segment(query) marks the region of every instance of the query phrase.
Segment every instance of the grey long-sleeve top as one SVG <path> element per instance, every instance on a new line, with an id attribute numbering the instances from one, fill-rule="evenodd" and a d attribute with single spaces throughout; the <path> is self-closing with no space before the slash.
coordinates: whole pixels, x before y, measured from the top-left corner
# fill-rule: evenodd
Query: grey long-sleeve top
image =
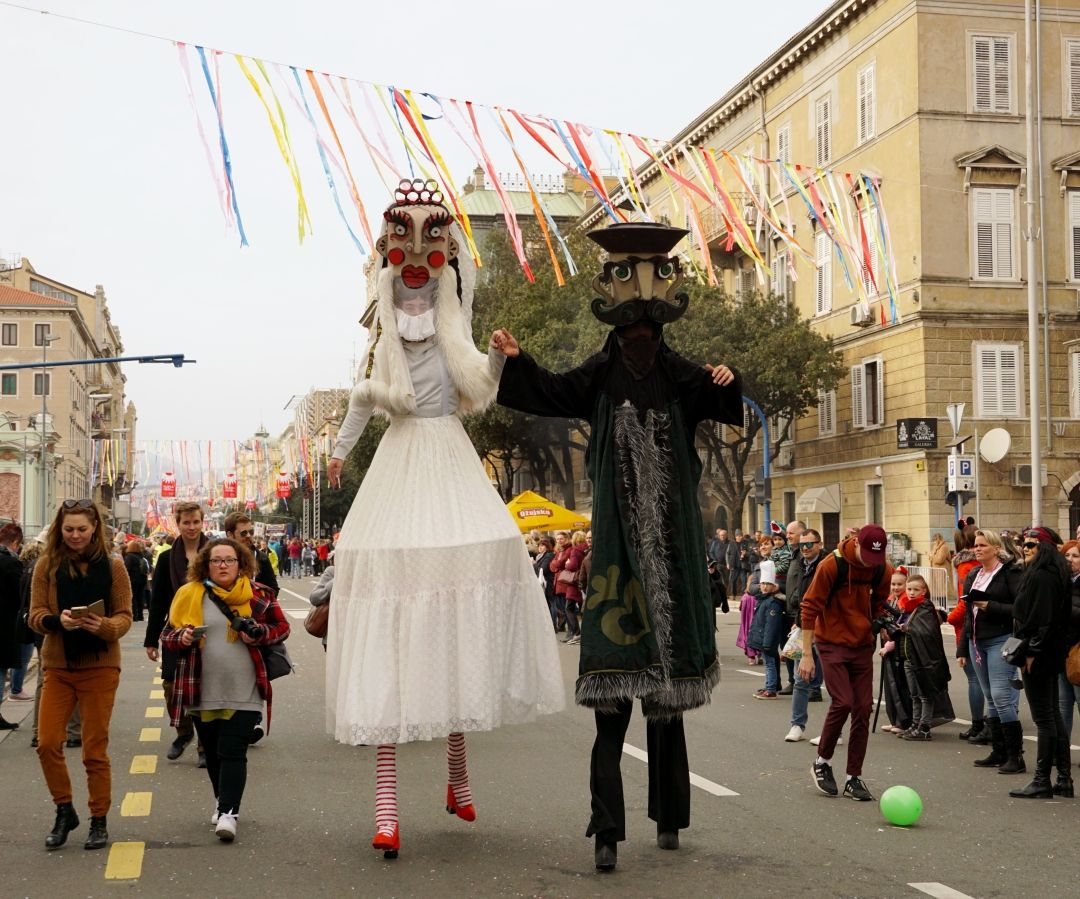
<path id="1" fill-rule="evenodd" d="M 435 339 L 415 342 L 402 341 L 418 409 L 415 414 L 420 417 L 439 417 L 454 414 L 459 406 L 458 392 L 450 377 L 444 354 Z M 354 395 L 339 432 L 332 458 L 344 460 L 360 438 L 374 411 L 374 404 L 369 401 L 358 401 Z M 498 351 L 489 347 L 488 357 L 493 376 L 497 382 L 506 358 Z"/>

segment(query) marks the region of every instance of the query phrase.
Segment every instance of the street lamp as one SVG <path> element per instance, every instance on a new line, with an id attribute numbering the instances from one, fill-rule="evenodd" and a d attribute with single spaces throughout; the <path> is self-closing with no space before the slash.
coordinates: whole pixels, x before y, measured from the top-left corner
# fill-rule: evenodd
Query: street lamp
<path id="1" fill-rule="evenodd" d="M 46 466 L 46 432 L 47 396 L 50 376 L 46 365 L 47 359 L 47 350 L 50 344 L 62 338 L 58 335 L 43 334 L 42 339 L 43 360 L 41 385 L 42 397 L 41 428 L 39 434 L 40 448 L 39 471 L 41 482 L 40 488 L 41 500 L 41 528 L 45 529 L 47 522 L 47 489 Z"/>

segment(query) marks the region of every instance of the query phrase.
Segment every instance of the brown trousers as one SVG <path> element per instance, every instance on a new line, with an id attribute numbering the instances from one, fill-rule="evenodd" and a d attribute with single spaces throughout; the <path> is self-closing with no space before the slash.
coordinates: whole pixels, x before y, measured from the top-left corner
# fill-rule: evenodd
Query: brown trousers
<path id="1" fill-rule="evenodd" d="M 37 750 L 43 773 L 54 803 L 72 803 L 72 788 L 64 754 L 64 746 L 67 725 L 76 704 L 80 710 L 82 723 L 82 761 L 87 774 L 90 815 L 96 817 L 106 816 L 111 805 L 111 770 L 108 752 L 109 728 L 120 672 L 118 668 L 98 667 L 73 670 L 49 668 L 45 672 L 39 718 L 39 744 Z"/>

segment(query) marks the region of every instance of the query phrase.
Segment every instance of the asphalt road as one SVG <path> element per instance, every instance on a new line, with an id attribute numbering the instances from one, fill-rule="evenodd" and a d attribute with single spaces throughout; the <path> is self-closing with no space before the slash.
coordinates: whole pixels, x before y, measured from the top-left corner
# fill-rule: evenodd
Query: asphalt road
<path id="1" fill-rule="evenodd" d="M 957 740 L 960 723 L 939 728 L 930 744 L 910 744 L 880 733 L 872 735 L 864 777 L 876 796 L 889 785 L 905 783 L 922 794 L 926 811 L 917 827 L 889 827 L 876 805 L 822 796 L 810 784 L 811 745 L 784 743 L 790 709 L 787 701 L 760 702 L 750 698 L 762 679 L 735 647 L 737 613 L 718 617 L 724 674 L 711 706 L 686 717 L 692 787 L 692 823 L 678 852 L 660 851 L 648 817 L 644 725 L 635 713 L 623 766 L 629 831 L 614 874 L 598 874 L 592 866 L 592 842 L 586 839 L 591 714 L 575 707 L 535 724 L 468 736 L 469 764 L 479 819 L 470 825 L 445 813 L 445 744 L 440 741 L 402 746 L 398 755 L 403 851 L 393 862 L 372 851 L 374 749 L 341 747 L 325 734 L 323 719 L 323 654 L 319 643 L 302 631 L 303 597 L 314 581 L 284 581 L 283 606 L 296 612 L 289 647 L 298 671 L 276 684 L 272 732 L 250 752 L 249 779 L 236 843 L 221 844 L 208 823 L 214 802 L 205 772 L 196 768 L 193 747 L 176 763 L 164 758 L 171 734 L 166 718 L 147 717 L 163 704 L 138 622 L 124 642 L 124 669 L 111 731 L 114 806 L 109 818 L 111 849 L 85 852 L 85 781 L 76 750 L 68 750 L 82 824 L 62 850 L 47 853 L 42 842 L 52 825 L 53 809 L 30 743 L 30 722 L 0 738 L 0 896 L 308 897 L 373 896 L 639 896 L 970 897 L 1078 895 L 1080 864 L 1075 839 L 1080 818 L 1080 800 L 1028 801 L 1009 799 L 1006 791 L 1028 780 L 973 768 L 970 761 L 985 751 Z M 576 647 L 559 645 L 568 698 L 576 671 Z M 951 694 L 959 714 L 966 708 L 966 683 L 957 669 Z M 29 703 L 6 702 L 2 713 L 15 720 L 29 714 Z M 808 734 L 816 734 L 826 706 L 813 703 Z M 835 768 L 842 772 L 844 747 L 838 748 Z M 1029 769 L 1034 763 L 1034 743 L 1027 743 Z"/>

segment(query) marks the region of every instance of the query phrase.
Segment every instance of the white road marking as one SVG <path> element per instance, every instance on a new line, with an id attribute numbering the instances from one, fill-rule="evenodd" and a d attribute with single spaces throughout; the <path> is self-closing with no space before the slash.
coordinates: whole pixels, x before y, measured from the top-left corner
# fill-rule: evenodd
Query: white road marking
<path id="1" fill-rule="evenodd" d="M 283 612 L 289 617 L 295 620 L 305 620 L 310 610 L 301 610 L 287 609 L 283 608 Z"/>
<path id="2" fill-rule="evenodd" d="M 298 594 L 286 588 L 279 585 L 279 593 L 286 593 L 306 603 L 308 602 L 308 598 Z"/>
<path id="3" fill-rule="evenodd" d="M 736 792 L 693 773 L 690 773 L 690 783 L 716 796 L 728 797 L 741 795 Z M 635 747 L 630 744 L 623 743 L 623 753 L 644 762 L 648 763 L 648 755 L 646 751 Z"/>
<path id="4" fill-rule="evenodd" d="M 908 886 L 930 896 L 940 899 L 974 899 L 970 896 L 938 882 L 927 882 L 925 883 L 909 883 Z"/>
<path id="5" fill-rule="evenodd" d="M 766 676 L 764 671 L 754 671 L 746 669 L 736 669 L 736 672 L 758 677 L 764 678 Z"/>
<path id="6" fill-rule="evenodd" d="M 953 723 L 970 726 L 973 722 L 958 717 L 953 719 Z M 1037 742 L 1037 736 L 1025 735 L 1024 739 L 1031 742 Z M 1070 748 L 1072 751 L 1076 751 L 1080 750 L 1080 746 L 1075 745 L 1071 745 Z"/>

